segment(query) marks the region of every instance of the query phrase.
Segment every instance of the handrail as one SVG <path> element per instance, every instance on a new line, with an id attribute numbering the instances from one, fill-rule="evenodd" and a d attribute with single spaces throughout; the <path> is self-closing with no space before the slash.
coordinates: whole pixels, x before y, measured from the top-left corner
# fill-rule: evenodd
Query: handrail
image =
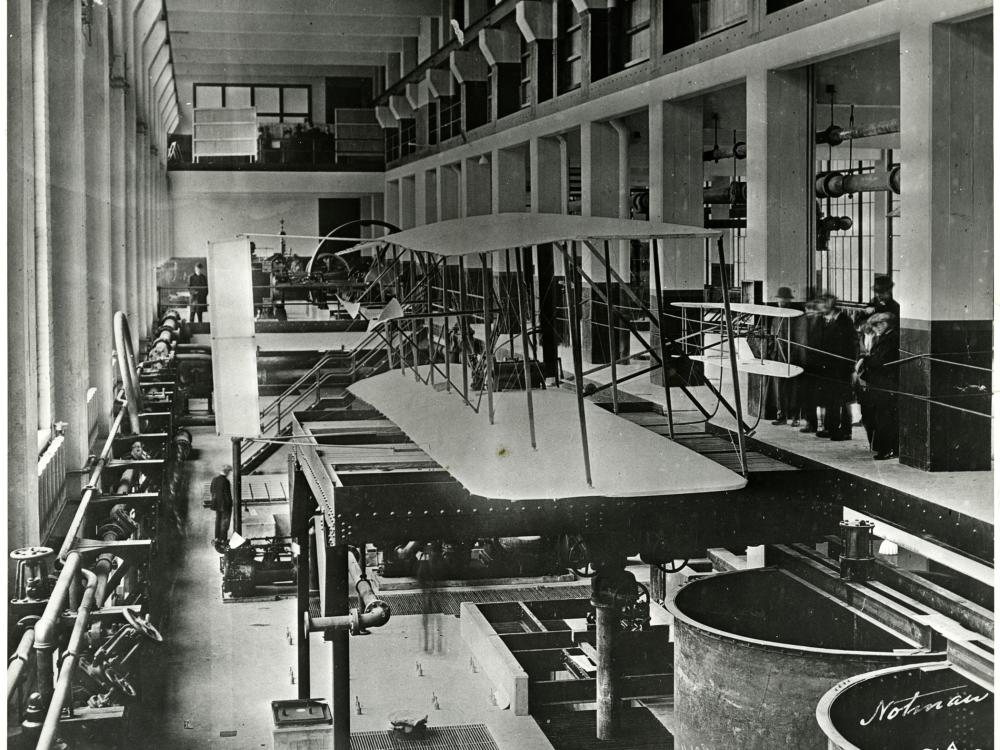
<path id="1" fill-rule="evenodd" d="M 335 352 L 326 352 L 320 358 L 314 366 L 291 385 L 286 388 L 284 392 L 277 400 L 270 403 L 265 408 L 261 410 L 261 418 L 274 409 L 283 397 L 287 395 L 289 396 L 296 390 L 302 387 L 306 381 L 315 376 L 326 364 L 332 357 Z"/>
<path id="2" fill-rule="evenodd" d="M 88 480 L 79 505 L 65 537 L 59 552 L 59 559 L 67 560 L 73 544 L 74 544 L 82 526 L 91 500 L 97 489 L 104 466 L 111 454 L 114 440 L 118 434 L 128 406 L 120 410 L 111 427 L 107 438 L 92 472 Z"/>
<path id="3" fill-rule="evenodd" d="M 34 642 L 34 630 L 32 626 L 24 632 L 15 651 L 10 657 L 7 670 L 7 700 L 10 701 L 14 693 L 20 685 L 33 650 Z"/>
<path id="4" fill-rule="evenodd" d="M 80 644 L 87 627 L 91 610 L 95 608 L 95 591 L 98 577 L 88 570 L 82 568 L 81 572 L 87 579 L 86 587 L 81 601 L 67 647 L 63 652 L 57 680 L 49 703 L 41 732 L 35 750 L 49 750 L 55 738 L 64 705 L 71 693 L 72 681 L 77 664 Z"/>

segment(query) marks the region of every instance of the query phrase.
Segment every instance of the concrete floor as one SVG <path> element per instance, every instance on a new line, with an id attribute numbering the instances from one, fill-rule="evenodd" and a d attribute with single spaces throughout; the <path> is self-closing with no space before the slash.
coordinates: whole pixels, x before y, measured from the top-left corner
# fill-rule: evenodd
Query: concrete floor
<path id="1" fill-rule="evenodd" d="M 296 649 L 288 631 L 295 621 L 295 599 L 241 603 L 222 603 L 218 555 L 211 546 L 213 514 L 201 506 L 203 482 L 210 480 L 217 465 L 229 459 L 230 440 L 215 436 L 212 428 L 192 428 L 197 459 L 186 465 L 189 517 L 165 606 L 164 641 L 146 690 L 144 715 L 137 719 L 149 750 L 200 750 L 210 748 L 271 748 L 270 701 L 297 697 Z M 360 715 L 352 713 L 353 731 L 388 729 L 387 714 L 400 708 L 430 713 L 430 725 L 485 723 L 500 747 L 548 750 L 552 747 L 531 717 L 519 717 L 490 703 L 491 684 L 482 672 L 472 673 L 469 664 L 470 655 L 459 635 L 459 619 L 444 614 L 427 618 L 438 649 L 428 654 L 423 649 L 422 616 L 395 616 L 386 627 L 368 636 L 351 638 L 352 666 L 351 689 L 363 707 Z M 330 649 L 318 633 L 311 637 L 313 696 L 321 698 L 330 694 Z M 422 664 L 423 677 L 417 676 L 416 661 Z M 432 708 L 432 695 L 436 695 L 440 709 Z"/>

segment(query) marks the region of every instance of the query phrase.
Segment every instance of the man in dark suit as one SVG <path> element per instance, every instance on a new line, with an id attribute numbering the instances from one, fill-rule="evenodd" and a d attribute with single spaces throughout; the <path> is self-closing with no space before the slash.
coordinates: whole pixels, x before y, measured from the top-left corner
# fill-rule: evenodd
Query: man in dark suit
<path id="1" fill-rule="evenodd" d="M 226 464 L 222 466 L 219 473 L 212 480 L 210 486 L 211 507 L 216 513 L 215 536 L 214 542 L 217 547 L 226 544 L 233 508 L 233 500 L 229 478 L 229 475 L 233 470 L 231 465 Z"/>
<path id="2" fill-rule="evenodd" d="M 900 304 L 892 297 L 892 290 L 894 283 L 889 276 L 883 275 L 878 275 L 874 277 L 873 290 L 875 295 L 869 302 L 864 311 L 870 316 L 880 313 L 890 313 L 898 320 L 900 313 Z"/>
<path id="3" fill-rule="evenodd" d="M 190 296 L 190 310 L 191 322 L 203 322 L 203 316 L 204 312 L 207 307 L 208 289 L 208 281 L 203 271 L 201 263 L 195 265 L 194 273 L 189 277 L 188 284 Z"/>
<path id="4" fill-rule="evenodd" d="M 899 384 L 898 364 L 894 364 L 899 358 L 899 334 L 896 317 L 890 313 L 875 313 L 867 322 L 875 336 L 869 352 L 859 359 L 856 369 L 862 386 L 861 397 L 862 419 L 876 460 L 886 460 L 898 455 L 899 433 L 896 392 Z"/>
<path id="5" fill-rule="evenodd" d="M 857 356 L 857 337 L 854 326 L 849 317 L 838 307 L 836 295 L 824 294 L 817 298 L 823 317 L 818 355 L 818 374 L 819 403 L 825 409 L 824 428 L 816 433 L 817 437 L 824 437 L 836 441 L 850 439 L 851 429 L 850 411 L 848 405 L 851 399 L 851 378 Z"/>

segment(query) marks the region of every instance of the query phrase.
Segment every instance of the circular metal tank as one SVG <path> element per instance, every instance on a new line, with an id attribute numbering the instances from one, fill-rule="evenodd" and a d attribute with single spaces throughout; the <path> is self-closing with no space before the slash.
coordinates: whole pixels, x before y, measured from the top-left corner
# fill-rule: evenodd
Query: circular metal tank
<path id="1" fill-rule="evenodd" d="M 852 677 L 836 685 L 822 697 L 816 709 L 817 722 L 828 739 L 828 750 L 881 750 L 892 747 L 935 748 L 993 748 L 994 693 L 989 685 L 967 673 L 956 670 L 947 661 L 889 668 Z"/>
<path id="2" fill-rule="evenodd" d="M 943 659 L 944 654 L 933 654 L 784 571 L 772 567 L 714 575 L 692 581 L 677 591 L 667 605 L 674 618 L 674 747 L 678 750 L 722 750 L 787 748 L 825 750 L 827 739 L 814 718 L 818 700 L 834 685 L 848 677 L 887 667 Z"/>

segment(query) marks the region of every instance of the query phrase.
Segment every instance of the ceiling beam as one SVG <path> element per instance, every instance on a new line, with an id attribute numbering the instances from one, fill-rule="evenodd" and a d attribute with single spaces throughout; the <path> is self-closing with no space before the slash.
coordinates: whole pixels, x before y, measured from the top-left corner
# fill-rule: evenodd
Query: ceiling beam
<path id="1" fill-rule="evenodd" d="M 323 15 L 304 15 L 300 13 L 225 13 L 202 9 L 197 11 L 171 11 L 168 19 L 172 35 L 179 31 L 224 33 L 233 35 L 283 33 L 300 35 L 371 36 L 419 36 L 419 19 L 411 17 L 387 16 L 362 16 L 356 15 L 338 16 L 334 19 Z"/>
<path id="2" fill-rule="evenodd" d="M 256 64 L 235 66 L 215 63 L 182 63 L 175 60 L 174 65 L 177 76 L 188 79 L 198 79 L 197 82 L 210 83 L 267 83 L 296 84 L 310 78 L 321 78 L 331 76 L 367 76 L 376 77 L 378 72 L 376 66 L 367 66 L 359 63 L 355 65 L 327 65 L 311 68 L 300 65 L 260 65 Z"/>
<path id="3" fill-rule="evenodd" d="M 441 4 L 439 0 L 366 0 L 362 3 L 355 0 L 269 0 L 265 7 L 259 0 L 212 0 L 213 11 L 246 14 L 256 13 L 261 11 L 285 13 L 294 15 L 357 16 L 386 16 L 409 17 L 436 16 L 441 14 Z M 204 0 L 168 0 L 168 10 L 171 15 L 176 11 L 204 11 L 206 4 Z"/>
<path id="4" fill-rule="evenodd" d="M 265 52 L 302 52 L 306 51 L 327 52 L 381 52 L 400 51 L 402 44 L 401 38 L 393 36 L 353 37 L 335 36 L 305 36 L 293 34 L 248 34 L 235 37 L 231 35 L 219 33 L 203 33 L 199 32 L 181 33 L 174 32 L 171 36 L 171 42 L 175 52 L 202 50 L 244 50 L 253 51 L 258 54 Z"/>
<path id="5" fill-rule="evenodd" d="M 224 64 L 235 67 L 250 65 L 265 67 L 271 65 L 297 66 L 321 69 L 333 65 L 379 65 L 384 58 L 384 52 L 348 52 L 332 51 L 322 52 L 300 51 L 289 51 L 265 54 L 252 50 L 175 49 L 173 56 L 174 62 L 179 68 L 186 63 Z"/>

